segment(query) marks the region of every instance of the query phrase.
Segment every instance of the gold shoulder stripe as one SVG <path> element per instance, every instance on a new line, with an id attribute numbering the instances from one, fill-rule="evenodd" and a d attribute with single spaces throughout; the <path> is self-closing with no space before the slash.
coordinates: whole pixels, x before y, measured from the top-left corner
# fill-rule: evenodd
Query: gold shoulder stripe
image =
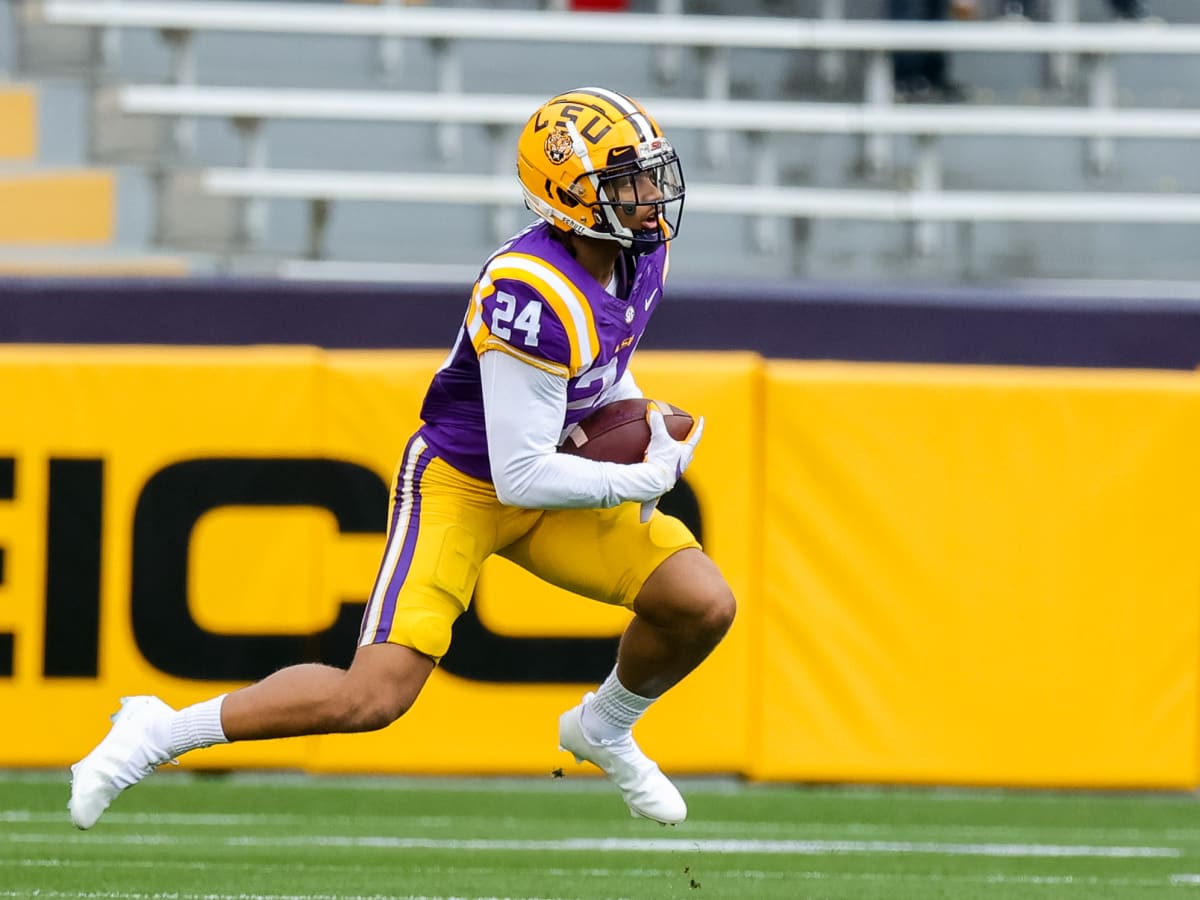
<path id="1" fill-rule="evenodd" d="M 490 334 L 490 330 L 483 318 L 482 297 L 491 286 L 491 282 L 485 273 L 475 284 L 469 303 L 465 321 L 467 333 L 478 355 L 481 351 L 481 344 Z"/>
<path id="2" fill-rule="evenodd" d="M 566 367 L 546 359 L 528 354 L 518 350 L 503 340 L 489 336 L 476 347 L 477 355 L 481 355 L 485 352 L 494 350 L 502 352 L 546 372 L 566 378 L 570 376 Z"/>
<path id="3" fill-rule="evenodd" d="M 591 364 L 599 354 L 599 340 L 592 310 L 585 296 L 561 271 L 538 257 L 521 253 L 505 253 L 495 258 L 489 266 L 488 273 L 493 281 L 502 277 L 528 284 L 548 303 L 564 327 L 570 346 L 570 374 L 577 374 Z"/>

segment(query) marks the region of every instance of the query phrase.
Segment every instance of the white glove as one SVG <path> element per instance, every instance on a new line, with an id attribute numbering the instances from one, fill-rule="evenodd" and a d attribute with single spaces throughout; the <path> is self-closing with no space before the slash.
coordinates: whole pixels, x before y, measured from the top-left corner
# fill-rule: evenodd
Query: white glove
<path id="1" fill-rule="evenodd" d="M 660 495 L 669 491 L 682 476 L 692 461 L 695 449 L 703 433 L 704 423 L 703 416 L 698 420 L 685 440 L 677 441 L 669 433 L 661 411 L 652 401 L 647 408 L 646 418 L 651 434 L 644 460 L 660 471 L 663 487 Z M 640 517 L 643 523 L 648 521 L 658 501 L 657 497 L 642 503 Z"/>

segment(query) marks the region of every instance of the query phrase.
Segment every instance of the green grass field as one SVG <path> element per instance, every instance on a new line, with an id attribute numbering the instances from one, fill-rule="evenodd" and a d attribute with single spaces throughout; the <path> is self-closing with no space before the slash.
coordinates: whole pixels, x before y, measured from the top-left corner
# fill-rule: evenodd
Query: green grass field
<path id="1" fill-rule="evenodd" d="M 631 818 L 608 783 L 578 774 L 571 767 L 558 779 L 345 779 L 263 775 L 199 776 L 166 770 L 121 797 L 96 827 L 87 833 L 73 829 L 66 814 L 67 773 L 0 773 L 0 898 L 91 898 L 107 900 L 380 900 L 384 898 L 629 898 L 897 900 L 1055 898 L 1200 898 L 1200 805 L 1192 795 L 751 786 L 714 781 L 680 782 L 692 812 L 688 822 L 674 829 Z"/>

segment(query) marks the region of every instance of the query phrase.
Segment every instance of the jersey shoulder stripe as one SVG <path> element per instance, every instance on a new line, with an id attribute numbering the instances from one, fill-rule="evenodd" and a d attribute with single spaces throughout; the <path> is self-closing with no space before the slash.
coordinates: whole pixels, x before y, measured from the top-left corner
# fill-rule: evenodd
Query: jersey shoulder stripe
<path id="1" fill-rule="evenodd" d="M 570 343 L 570 369 L 572 376 L 583 370 L 595 360 L 600 351 L 600 343 L 592 309 L 585 295 L 558 269 L 546 261 L 530 254 L 510 252 L 498 255 L 490 261 L 485 276 L 490 283 L 500 279 L 510 279 L 527 285 L 543 298 L 559 319 Z"/>
<path id="2" fill-rule="evenodd" d="M 489 350 L 498 350 L 545 371 L 565 378 L 570 376 L 570 366 L 566 363 L 520 350 L 508 340 L 494 334 L 487 324 L 485 312 L 485 301 L 496 292 L 490 274 L 485 272 L 473 288 L 464 323 L 464 328 L 477 357 Z"/>
<path id="3" fill-rule="evenodd" d="M 483 352 L 482 346 L 491 336 L 483 317 L 483 299 L 488 293 L 493 285 L 490 278 L 485 272 L 475 284 L 471 295 L 464 324 L 469 338 L 474 346 L 477 356 Z"/>
<path id="4" fill-rule="evenodd" d="M 486 335 L 483 340 L 475 344 L 476 355 L 480 355 L 487 350 L 497 350 L 505 353 L 523 362 L 548 373 L 565 378 L 571 376 L 567 367 L 546 358 L 523 352 L 508 342 L 490 335 Z"/>

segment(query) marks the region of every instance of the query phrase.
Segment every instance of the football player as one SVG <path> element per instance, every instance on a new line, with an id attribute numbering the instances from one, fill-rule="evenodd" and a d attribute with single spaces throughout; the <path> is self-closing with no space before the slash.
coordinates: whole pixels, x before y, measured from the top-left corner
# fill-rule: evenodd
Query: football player
<path id="1" fill-rule="evenodd" d="M 662 295 L 670 241 L 679 231 L 685 184 L 677 154 L 646 109 L 622 94 L 593 86 L 557 95 L 536 111 L 518 137 L 517 172 L 529 208 L 541 217 L 494 252 L 481 269 L 453 348 L 432 379 L 421 412 L 422 423 L 398 464 L 383 561 L 365 611 L 358 648 L 348 670 L 316 664 L 295 665 L 238 690 L 177 711 L 154 696 L 126 697 L 106 738 L 73 768 L 69 812 L 76 827 L 91 828 L 118 793 L 183 753 L 216 743 L 381 729 L 407 712 L 451 642 L 451 626 L 470 601 L 480 565 L 497 553 L 555 585 L 632 611 L 611 675 L 558 720 L 560 748 L 601 768 L 615 782 L 632 814 L 672 825 L 684 821 L 688 808 L 676 788 L 634 742 L 630 729 L 657 698 L 691 672 L 719 642 L 734 619 L 735 601 L 723 577 L 684 524 L 654 507 L 688 467 L 704 426 L 700 419 L 685 441 L 674 440 L 653 404 L 647 413 L 652 435 L 642 463 L 624 465 L 555 452 L 566 431 L 595 408 L 618 399 L 641 396 L 628 365 Z"/>

